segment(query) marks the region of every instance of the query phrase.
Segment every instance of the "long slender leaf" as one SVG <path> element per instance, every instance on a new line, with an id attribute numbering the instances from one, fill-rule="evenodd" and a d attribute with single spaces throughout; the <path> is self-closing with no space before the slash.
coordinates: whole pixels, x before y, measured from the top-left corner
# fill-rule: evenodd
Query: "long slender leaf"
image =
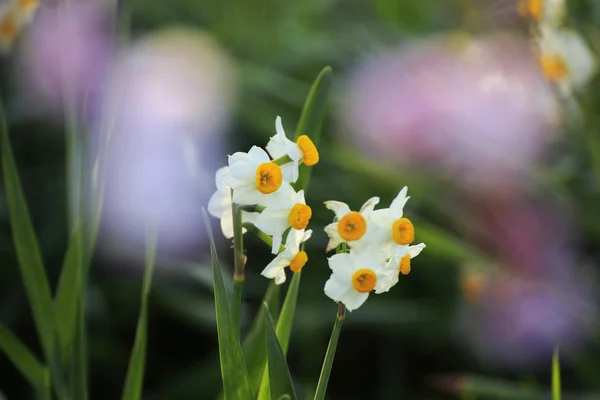
<path id="1" fill-rule="evenodd" d="M 68 357 L 70 344 L 73 342 L 76 331 L 76 320 L 78 308 L 78 300 L 80 296 L 81 282 L 81 276 L 83 260 L 83 248 L 81 224 L 79 222 L 75 224 L 69 243 L 69 246 L 64 260 L 54 302 L 54 308 L 56 319 L 57 332 L 62 349 L 61 353 L 63 357 Z"/>
<path id="2" fill-rule="evenodd" d="M 243 343 L 243 350 L 247 365 L 250 386 L 254 396 L 257 395 L 267 358 L 267 351 L 266 344 L 264 340 L 265 330 L 265 308 L 261 307 L 258 312 L 252 325 Z M 269 285 L 264 297 L 263 302 L 267 304 L 272 316 L 276 319 L 278 314 L 280 286 L 276 285 L 273 280 Z"/>
<path id="3" fill-rule="evenodd" d="M 327 99 L 332 83 L 332 71 L 331 67 L 327 66 L 320 72 L 312 86 L 304 104 L 295 134 L 296 140 L 300 135 L 305 135 L 309 136 L 314 144 L 318 146 L 322 122 L 325 112 Z M 299 169 L 299 176 L 297 181 L 293 186 L 298 190 L 307 188 L 310 178 L 312 168 L 302 164 Z"/>
<path id="4" fill-rule="evenodd" d="M 203 207 L 202 211 L 210 241 L 212 270 L 213 274 L 218 341 L 219 345 L 220 364 L 223 383 L 224 395 L 227 400 L 252 400 L 253 398 L 249 383 L 247 369 L 238 334 L 234 326 L 229 305 L 229 301 L 220 269 L 214 238 L 206 210 Z"/>
<path id="5" fill-rule="evenodd" d="M 31 221 L 15 163 L 8 134 L 4 113 L 0 106 L 2 157 L 2 165 L 4 182 L 14 243 L 24 284 L 32 311 L 39 338 L 47 358 L 52 353 L 55 331 L 53 306 L 51 293 L 34 229 Z"/>
<path id="6" fill-rule="evenodd" d="M 48 371 L 40 362 L 37 358 L 7 327 L 0 323 L 0 348 L 12 362 L 25 378 L 29 381 L 31 385 L 39 389 L 49 387 L 49 375 Z"/>
<path id="7" fill-rule="evenodd" d="M 151 287 L 153 272 L 155 264 L 157 240 L 157 232 L 153 226 L 148 234 L 146 246 L 146 254 L 145 269 L 141 299 L 141 305 L 134 345 L 130 359 L 126 380 L 122 396 L 122 400 L 138 400 L 142 399 L 143 382 L 146 358 L 147 327 L 148 307 L 148 299 Z"/>
<path id="8" fill-rule="evenodd" d="M 286 395 L 290 397 L 290 400 L 295 400 L 296 396 L 290 372 L 284 354 L 277 337 L 272 317 L 269 313 L 267 304 L 263 302 L 263 308 L 267 311 L 264 313 L 266 316 L 265 323 L 268 360 L 268 367 L 270 378 L 270 390 L 271 398 L 278 399 Z"/>
<path id="9" fill-rule="evenodd" d="M 277 322 L 276 333 L 284 355 L 284 357 L 287 353 L 291 332 L 295 315 L 297 299 L 299 290 L 299 286 L 301 278 L 301 272 L 294 273 L 286 295 L 282 309 Z M 261 400 L 270 400 L 270 377 L 269 368 L 265 367 L 260 386 L 258 398 Z"/>

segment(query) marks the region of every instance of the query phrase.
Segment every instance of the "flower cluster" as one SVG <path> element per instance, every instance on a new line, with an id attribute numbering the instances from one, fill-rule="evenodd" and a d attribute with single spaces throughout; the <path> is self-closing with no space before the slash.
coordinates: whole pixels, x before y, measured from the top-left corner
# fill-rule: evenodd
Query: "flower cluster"
<path id="1" fill-rule="evenodd" d="M 566 5 L 566 0 L 518 0 L 517 6 L 520 14 L 531 19 L 534 23 L 533 35 L 543 73 L 550 83 L 556 84 L 564 95 L 569 95 L 585 86 L 594 75 L 597 68 L 594 54 L 590 50 L 585 40 L 576 31 L 565 26 L 567 10 Z"/>
<path id="2" fill-rule="evenodd" d="M 229 165 L 218 170 L 216 174 L 216 182 L 217 190 L 210 199 L 208 206 L 209 213 L 220 220 L 224 236 L 229 239 L 234 237 L 234 204 L 241 209 L 241 221 L 243 225 L 250 224 L 272 237 L 272 253 L 278 256 L 262 271 L 262 275 L 280 284 L 286 280 L 285 267 L 289 266 L 292 271 L 299 272 L 308 260 L 306 253 L 302 250 L 304 242 L 310 238 L 312 231 L 306 229 L 313 212 L 306 202 L 303 190 L 296 191 L 291 185 L 297 181 L 299 174 L 299 164 L 314 166 L 319 160 L 319 154 L 311 139 L 305 135 L 299 136 L 295 142 L 287 138 L 280 117 L 276 117 L 276 135 L 270 138 L 265 150 L 254 145 L 247 153 L 237 152 L 229 157 Z M 282 245 L 285 236 L 285 246 Z"/>
<path id="3" fill-rule="evenodd" d="M 21 29 L 32 20 L 39 6 L 39 0 L 11 0 L 0 7 L 0 50 L 5 51 L 9 50 L 17 37 Z"/>
<path id="4" fill-rule="evenodd" d="M 415 257 L 424 249 L 426 244 L 410 245 L 414 240 L 414 227 L 412 222 L 403 216 L 403 208 L 409 199 L 405 186 L 387 208 L 375 210 L 375 206 L 379 203 L 379 197 L 373 197 L 366 202 L 359 211 L 351 211 L 347 204 L 337 201 L 325 201 L 326 207 L 335 213 L 335 221 L 324 228 L 330 239 L 327 252 L 337 247 L 349 248 L 349 252 L 341 252 L 332 256 L 328 260 L 332 273 L 324 288 L 326 295 L 337 302 L 342 302 L 350 312 L 362 305 L 373 290 L 378 294 L 386 292 L 398 282 L 400 273 L 405 275 L 410 272 L 411 259 Z"/>

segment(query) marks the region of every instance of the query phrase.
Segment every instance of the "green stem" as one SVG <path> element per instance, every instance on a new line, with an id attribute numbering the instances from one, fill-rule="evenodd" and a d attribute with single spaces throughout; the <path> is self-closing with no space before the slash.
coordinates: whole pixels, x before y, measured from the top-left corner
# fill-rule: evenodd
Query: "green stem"
<path id="1" fill-rule="evenodd" d="M 561 383 L 560 372 L 559 353 L 559 349 L 560 348 L 556 347 L 553 353 L 552 364 L 552 400 L 561 400 Z"/>
<path id="2" fill-rule="evenodd" d="M 232 203 L 234 234 L 234 264 L 233 285 L 231 301 L 230 308 L 231 306 L 234 327 L 239 333 L 241 306 L 243 289 L 245 278 L 245 268 L 246 258 L 244 254 L 243 239 L 242 214 L 242 209 L 239 205 Z"/>
<path id="3" fill-rule="evenodd" d="M 270 247 L 272 246 L 272 240 L 271 236 L 267 235 L 267 234 L 260 230 L 253 224 L 248 222 L 249 223 L 243 223 L 243 228 L 244 228 L 249 232 L 255 235 L 258 239 L 262 241 Z M 281 244 L 279 251 L 280 252 L 284 251 L 285 247 Z"/>
<path id="4" fill-rule="evenodd" d="M 293 161 L 288 154 L 285 155 L 272 161 L 274 163 L 279 166 L 286 164 Z"/>
<path id="5" fill-rule="evenodd" d="M 325 396 L 334 358 L 341 329 L 346 313 L 346 309 L 343 303 L 338 303 L 338 311 L 336 319 L 330 339 L 320 375 L 314 400 L 323 400 Z"/>

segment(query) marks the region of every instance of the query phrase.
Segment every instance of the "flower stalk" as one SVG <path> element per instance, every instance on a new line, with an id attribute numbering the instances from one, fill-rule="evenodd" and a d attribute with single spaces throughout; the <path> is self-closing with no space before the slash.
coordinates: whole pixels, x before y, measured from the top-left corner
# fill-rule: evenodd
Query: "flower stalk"
<path id="1" fill-rule="evenodd" d="M 231 300 L 231 305 L 232 317 L 235 328 L 239 333 L 242 296 L 245 277 L 245 272 L 246 256 L 244 255 L 242 217 L 242 209 L 237 203 L 232 203 L 234 234 L 233 242 L 234 246 L 234 265 L 233 284 Z"/>
<path id="2" fill-rule="evenodd" d="M 338 341 L 341 330 L 346 314 L 346 308 L 344 304 L 340 302 L 338 305 L 338 310 L 335 323 L 332 332 L 321 371 L 314 400 L 324 400 L 330 375 L 334 359 Z"/>

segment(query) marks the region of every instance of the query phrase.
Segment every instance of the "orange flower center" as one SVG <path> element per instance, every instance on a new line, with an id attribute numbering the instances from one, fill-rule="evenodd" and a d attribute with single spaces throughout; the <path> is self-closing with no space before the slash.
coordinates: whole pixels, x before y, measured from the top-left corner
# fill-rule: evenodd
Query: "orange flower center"
<path id="1" fill-rule="evenodd" d="M 283 180 L 281 168 L 273 162 L 266 162 L 259 165 L 256 170 L 256 187 L 261 193 L 265 194 L 269 194 L 274 192 L 280 188 Z"/>
<path id="2" fill-rule="evenodd" d="M 404 275 L 405 275 L 409 274 L 411 270 L 410 259 L 411 259 L 410 254 L 407 254 L 403 257 L 402 257 L 399 263 L 399 271 Z"/>
<path id="3" fill-rule="evenodd" d="M 563 80 L 568 74 L 568 69 L 567 65 L 564 60 L 560 57 L 555 55 L 542 55 L 540 58 L 540 62 L 543 73 L 546 78 L 549 82 L 556 83 Z"/>
<path id="4" fill-rule="evenodd" d="M 524 17 L 530 17 L 536 21 L 540 21 L 542 16 L 543 8 L 543 0 L 517 0 L 517 10 L 519 14 Z"/>
<path id="5" fill-rule="evenodd" d="M 290 269 L 294 272 L 300 272 L 308 260 L 308 259 L 307 255 L 305 251 L 300 251 L 295 255 L 290 264 Z"/>
<path id="6" fill-rule="evenodd" d="M 292 208 L 288 216 L 288 222 L 290 226 L 297 230 L 305 229 L 312 215 L 312 211 L 310 207 L 304 204 L 300 203 L 296 203 Z"/>
<path id="7" fill-rule="evenodd" d="M 409 219 L 405 218 L 400 218 L 393 223 L 392 228 L 392 232 L 393 238 L 396 243 L 400 245 L 408 245 L 414 241 L 414 227 L 412 223 Z"/>
<path id="8" fill-rule="evenodd" d="M 357 292 L 363 293 L 367 293 L 373 290 L 377 282 L 377 277 L 374 271 L 365 268 L 357 270 L 352 277 L 352 284 L 354 288 Z"/>
<path id="9" fill-rule="evenodd" d="M 338 225 L 338 232 L 341 237 L 346 241 L 354 241 L 360 239 L 366 232 L 366 220 L 359 212 L 351 211 L 339 220 Z"/>
<path id="10" fill-rule="evenodd" d="M 18 31 L 18 25 L 16 20 L 12 14 L 8 14 L 0 22 L 0 37 L 6 40 L 12 40 L 16 35 Z"/>
<path id="11" fill-rule="evenodd" d="M 319 153 L 311 139 L 306 135 L 301 135 L 297 140 L 297 144 L 302 152 L 303 156 L 303 160 L 304 164 L 308 166 L 312 166 L 318 163 L 319 159 Z"/>

